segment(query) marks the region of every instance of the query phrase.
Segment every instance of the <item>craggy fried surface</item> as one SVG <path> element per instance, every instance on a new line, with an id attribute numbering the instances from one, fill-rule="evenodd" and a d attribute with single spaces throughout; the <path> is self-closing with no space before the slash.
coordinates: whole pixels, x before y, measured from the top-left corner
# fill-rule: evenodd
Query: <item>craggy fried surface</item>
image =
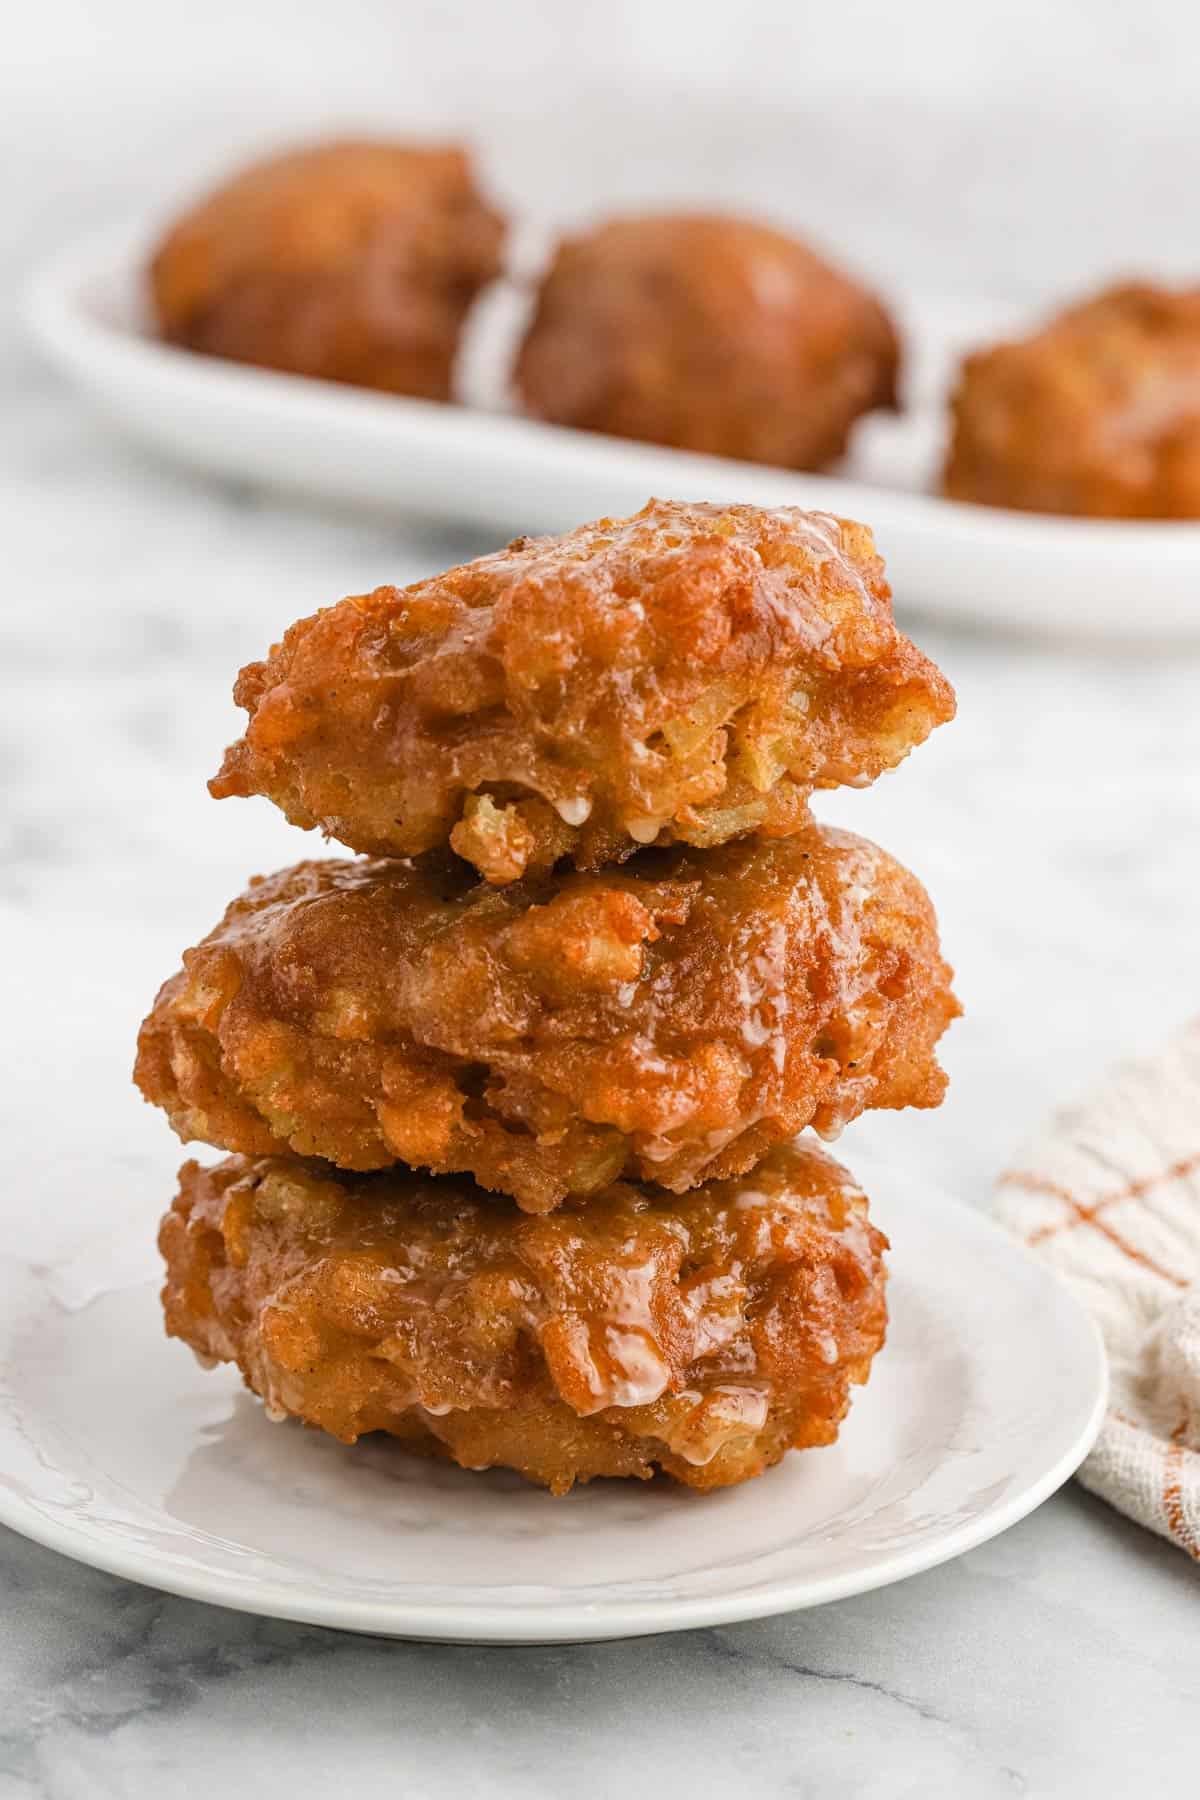
<path id="1" fill-rule="evenodd" d="M 762 225 L 735 218 L 686 215 L 617 219 L 561 245 L 539 291 L 534 316 L 516 363 L 515 383 L 527 410 L 555 423 L 712 454 L 801 469 L 819 469 L 843 454 L 853 421 L 873 408 L 895 406 L 900 346 L 891 319 L 873 296 L 802 243 Z"/>
<path id="2" fill-rule="evenodd" d="M 868 528 L 802 510 L 653 502 L 628 521 L 602 520 L 556 539 L 519 539 L 506 550 L 403 590 L 384 586 L 294 624 L 267 660 L 244 668 L 234 694 L 251 719 L 210 788 L 216 796 L 266 794 L 299 826 L 314 827 L 371 855 L 415 855 L 447 842 L 497 885 L 569 858 L 592 869 L 654 841 L 712 846 L 748 831 L 781 836 L 802 827 L 813 788 L 865 784 L 899 762 L 955 709 L 951 686 L 894 625 L 889 589 Z"/>
<path id="3" fill-rule="evenodd" d="M 175 223 L 154 256 L 149 274 L 163 336 L 192 350 L 283 370 L 433 399 L 448 399 L 460 328 L 477 291 L 499 272 L 505 226 L 475 186 L 467 153 L 456 147 L 349 140 L 316 145 L 253 164 Z"/>
<path id="4" fill-rule="evenodd" d="M 349 1442 L 379 1429 L 471 1468 L 509 1466 L 561 1493 L 594 1475 L 648 1477 L 658 1468 L 701 1490 L 744 1481 L 778 1461 L 787 1449 L 831 1443 L 847 1408 L 850 1384 L 865 1381 L 886 1326 L 884 1239 L 868 1222 L 866 1200 L 845 1171 L 813 1148 L 780 1145 L 748 1180 L 711 1183 L 681 1198 L 621 1184 L 548 1218 L 533 1219 L 459 1181 L 425 1179 L 403 1172 L 355 1178 L 291 1158 L 226 1161 L 213 1170 L 185 1164 L 179 1195 L 161 1228 L 167 1329 L 205 1357 L 234 1362 L 275 1416 L 295 1415 Z"/>
<path id="5" fill-rule="evenodd" d="M 1066 311 L 1025 341 L 1002 344 L 967 358 L 952 405 L 953 437 L 944 477 L 945 493 L 957 499 L 1040 512 L 1135 518 L 1200 518 L 1200 289 L 1172 292 L 1139 283 L 1116 287 Z"/>
<path id="6" fill-rule="evenodd" d="M 868 1107 L 936 1106 L 946 1083 L 933 1052 L 956 1010 L 930 904 L 918 881 L 877 847 L 842 832 L 815 828 L 778 842 L 745 841 L 707 852 L 647 851 L 625 867 L 491 890 L 450 859 L 306 863 L 255 882 L 162 990 L 141 1032 L 136 1077 L 146 1097 L 166 1109 L 179 1136 L 251 1154 L 293 1151 L 359 1170 L 393 1164 L 470 1173 L 485 1187 L 513 1194 L 528 1211 L 548 1211 L 567 1195 L 596 1193 L 624 1174 L 682 1191 L 702 1180 L 746 1171 L 776 1142 L 811 1124 L 829 1136 Z"/>

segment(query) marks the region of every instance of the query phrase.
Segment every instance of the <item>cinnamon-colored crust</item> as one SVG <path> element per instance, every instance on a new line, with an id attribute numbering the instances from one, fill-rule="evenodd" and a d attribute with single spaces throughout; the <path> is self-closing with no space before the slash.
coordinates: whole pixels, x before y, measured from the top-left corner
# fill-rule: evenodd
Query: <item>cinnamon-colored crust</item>
<path id="1" fill-rule="evenodd" d="M 621 1184 L 546 1218 L 533 1219 L 459 1181 L 423 1179 L 405 1172 L 353 1177 L 295 1159 L 231 1159 L 210 1170 L 185 1164 L 179 1196 L 161 1226 L 167 1330 L 206 1359 L 234 1362 L 277 1419 L 292 1414 L 348 1442 L 376 1430 L 471 1468 L 511 1467 L 558 1493 L 596 1476 L 650 1476 L 658 1469 L 699 1490 L 745 1481 L 779 1460 L 788 1449 L 831 1443 L 848 1406 L 850 1386 L 865 1380 L 886 1331 L 884 1237 L 868 1223 L 866 1199 L 844 1170 L 812 1147 L 778 1146 L 749 1179 L 710 1183 L 681 1198 Z"/>
<path id="2" fill-rule="evenodd" d="M 1200 519 L 1200 288 L 1174 292 L 1138 282 L 1114 287 L 1066 311 L 1028 338 L 977 352 L 965 361 L 952 402 L 952 439 L 944 474 L 944 490 L 953 499 L 1038 512 L 1119 518 Z"/>
<path id="3" fill-rule="evenodd" d="M 505 226 L 476 186 L 467 151 L 457 146 L 364 141 L 322 142 L 254 164 L 222 186 L 173 224 L 153 257 L 149 272 L 152 297 L 163 336 L 172 343 L 210 355 L 377 389 L 441 400 L 450 397 L 453 361 L 465 315 L 480 289 L 499 273 Z"/>
<path id="4" fill-rule="evenodd" d="M 450 859 L 306 863 L 254 883 L 163 988 L 140 1034 L 136 1079 L 182 1137 L 252 1154 L 291 1151 L 361 1170 L 402 1162 L 442 1172 L 464 1171 L 532 1211 L 548 1211 L 569 1195 L 596 1193 L 624 1174 L 681 1191 L 703 1180 L 746 1171 L 776 1142 L 811 1124 L 828 1136 L 869 1107 L 936 1106 L 946 1085 L 934 1048 L 956 1011 L 930 901 L 915 878 L 870 842 L 813 825 L 789 839 L 733 843 L 707 852 L 647 851 L 623 867 L 491 890 Z"/>
<path id="5" fill-rule="evenodd" d="M 703 849 L 748 832 L 777 837 L 804 827 L 812 789 L 864 785 L 899 762 L 955 709 L 950 684 L 894 625 L 889 587 L 867 528 L 801 509 L 655 502 L 629 520 L 601 520 L 555 539 L 519 539 L 506 550 L 405 589 L 386 587 L 344 601 L 294 625 L 266 660 L 243 668 L 234 693 L 250 720 L 210 788 L 217 797 L 267 795 L 299 826 L 317 827 L 354 849 L 378 855 L 415 855 L 448 843 L 497 886 L 566 859 L 589 870 L 629 855 L 642 843 L 684 842 Z"/>
<path id="6" fill-rule="evenodd" d="M 820 469 L 842 455 L 853 422 L 873 408 L 895 406 L 900 351 L 895 328 L 879 300 L 800 241 L 750 220 L 708 215 L 667 215 L 616 219 L 561 244 L 538 291 L 535 310 L 515 366 L 515 386 L 527 411 L 555 423 L 709 454 L 799 469 Z"/>

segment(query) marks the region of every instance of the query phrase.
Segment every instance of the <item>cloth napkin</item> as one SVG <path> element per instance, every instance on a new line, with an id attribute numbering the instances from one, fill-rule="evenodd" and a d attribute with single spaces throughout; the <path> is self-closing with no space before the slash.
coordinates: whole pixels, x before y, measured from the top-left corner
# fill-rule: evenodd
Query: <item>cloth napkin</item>
<path id="1" fill-rule="evenodd" d="M 1095 1447 L 1078 1473 L 1083 1484 L 1118 1509 L 1200 1560 L 1200 1026 L 1199 1019 L 1157 1055 L 1116 1069 L 1083 1103 L 1060 1109 L 999 1180 L 995 1202 L 1003 1223 L 1062 1275 L 1095 1316 L 1107 1346 L 1112 1381 L 1108 1412 Z"/>

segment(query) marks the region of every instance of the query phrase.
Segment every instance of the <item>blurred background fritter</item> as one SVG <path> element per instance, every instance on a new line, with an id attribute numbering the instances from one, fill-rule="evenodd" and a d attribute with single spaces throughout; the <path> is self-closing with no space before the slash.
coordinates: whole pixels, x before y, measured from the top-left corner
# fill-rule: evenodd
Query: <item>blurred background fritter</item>
<path id="1" fill-rule="evenodd" d="M 352 848 L 376 854 L 416 854 L 447 842 L 496 884 L 545 868 L 564 856 L 592 868 L 653 841 L 709 846 L 753 830 L 777 836 L 804 827 L 812 789 L 865 784 L 901 760 L 955 709 L 951 685 L 895 625 L 883 565 L 867 527 L 800 509 L 654 502 L 629 520 L 603 519 L 557 538 L 518 539 L 508 549 L 408 587 L 352 597 L 293 626 L 267 660 L 246 666 L 234 694 L 251 719 L 210 788 L 216 796 L 267 794 L 299 826 L 318 826 Z"/>
<path id="2" fill-rule="evenodd" d="M 364 140 L 317 143 L 250 165 L 177 220 L 159 247 L 150 266 L 152 295 L 163 335 L 173 343 L 212 355 L 326 379 L 437 400 L 449 400 L 462 325 L 476 295 L 500 270 L 505 224 L 478 189 L 468 153 L 460 146 Z"/>
<path id="3" fill-rule="evenodd" d="M 952 438 L 944 475 L 945 493 L 957 499 L 1040 512 L 1130 518 L 1200 518 L 1200 287 L 1175 290 L 1133 282 L 1112 287 L 1064 311 L 1028 338 L 979 351 L 966 360 L 952 402 Z"/>
<path id="4" fill-rule="evenodd" d="M 797 238 L 736 216 L 678 214 L 617 218 L 561 244 L 538 290 L 534 315 L 518 355 L 513 378 L 524 408 L 550 422 L 714 455 L 803 469 L 819 469 L 841 457 L 854 422 L 871 409 L 895 406 L 900 352 L 893 321 L 872 294 Z"/>
<path id="5" fill-rule="evenodd" d="M 165 1108 L 179 1136 L 250 1154 L 289 1150 L 360 1170 L 402 1162 L 443 1172 L 466 1171 L 535 1212 L 549 1210 L 569 1194 L 595 1193 L 625 1173 L 681 1191 L 704 1179 L 744 1172 L 776 1141 L 811 1125 L 829 1135 L 870 1107 L 936 1106 L 946 1087 L 934 1047 L 957 1011 L 930 901 L 917 880 L 876 846 L 843 832 L 815 827 L 777 842 L 748 840 L 705 851 L 647 851 L 623 867 L 491 890 L 450 859 L 304 863 L 254 884 L 162 989 L 140 1036 L 136 1077 L 146 1098 Z"/>
<path id="6" fill-rule="evenodd" d="M 358 1178 L 294 1159 L 231 1159 L 210 1170 L 186 1164 L 178 1198 L 161 1225 L 167 1327 L 205 1358 L 235 1362 L 276 1418 L 295 1415 L 348 1442 L 377 1429 L 472 1468 L 509 1466 L 561 1493 L 595 1476 L 650 1476 L 658 1468 L 693 1488 L 714 1488 L 754 1477 L 789 1450 L 833 1442 L 853 1384 L 864 1381 L 886 1330 L 884 1237 L 868 1223 L 866 1199 L 846 1171 L 812 1147 L 780 1146 L 749 1178 L 709 1184 L 681 1198 L 622 1185 L 547 1218 L 533 1219 L 459 1181 L 421 1179 L 405 1171 Z"/>

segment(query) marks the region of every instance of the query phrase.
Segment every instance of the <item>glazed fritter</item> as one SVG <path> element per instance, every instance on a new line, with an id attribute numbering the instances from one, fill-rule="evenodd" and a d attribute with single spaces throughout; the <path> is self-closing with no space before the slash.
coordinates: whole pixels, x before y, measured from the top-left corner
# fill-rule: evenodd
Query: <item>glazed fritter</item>
<path id="1" fill-rule="evenodd" d="M 515 365 L 514 382 L 526 411 L 554 423 L 720 456 L 801 469 L 820 469 L 843 455 L 853 422 L 872 409 L 895 406 L 900 349 L 893 323 L 877 299 L 794 237 L 744 219 L 697 214 L 615 219 L 561 245 L 538 291 L 535 311 Z"/>
<path id="2" fill-rule="evenodd" d="M 786 840 L 740 842 L 706 852 L 648 851 L 624 867 L 490 889 L 454 859 L 309 862 L 254 883 L 162 989 L 140 1035 L 136 1078 L 146 1098 L 165 1108 L 179 1136 L 250 1154 L 293 1152 L 361 1171 L 401 1162 L 439 1172 L 466 1172 L 532 1211 L 548 1211 L 569 1195 L 597 1193 L 624 1174 L 682 1191 L 703 1180 L 747 1171 L 776 1142 L 811 1124 L 829 1137 L 868 1107 L 936 1106 L 946 1085 L 934 1048 L 956 1011 L 930 902 L 917 880 L 878 848 L 846 833 L 813 827 Z"/>
<path id="3" fill-rule="evenodd" d="M 1200 519 L 1200 288 L 1174 292 L 1137 282 L 1115 287 L 1062 313 L 1029 338 L 981 351 L 966 359 L 952 403 L 953 436 L 944 475 L 944 492 L 956 499 L 1039 512 L 1121 518 Z"/>
<path id="4" fill-rule="evenodd" d="M 260 162 L 238 174 L 174 224 L 154 256 L 149 274 L 152 295 L 163 337 L 192 350 L 276 369 L 436 400 L 449 399 L 460 330 L 476 294 L 500 271 L 505 222 L 479 194 L 467 153 L 460 147 L 371 141 L 320 143 Z"/>
<path id="5" fill-rule="evenodd" d="M 658 1469 L 699 1490 L 745 1481 L 796 1449 L 834 1442 L 854 1384 L 865 1381 L 886 1329 L 884 1237 L 868 1223 L 866 1199 L 845 1171 L 814 1148 L 779 1145 L 749 1179 L 710 1183 L 681 1198 L 622 1184 L 547 1218 L 533 1219 L 461 1182 L 394 1173 L 353 1177 L 298 1159 L 231 1159 L 210 1170 L 185 1164 L 179 1197 L 161 1225 L 167 1330 L 206 1359 L 234 1362 L 275 1419 L 295 1415 L 347 1442 L 377 1430 L 473 1469 L 508 1466 L 560 1493 L 595 1476 L 650 1476 Z"/>
<path id="6" fill-rule="evenodd" d="M 401 590 L 384 586 L 294 624 L 267 660 L 245 667 L 234 691 L 251 720 L 210 787 L 215 796 L 266 794 L 300 827 L 319 827 L 352 848 L 377 855 L 416 855 L 447 843 L 496 885 L 548 868 L 563 857 L 591 870 L 652 842 L 710 847 L 750 831 L 778 837 L 805 827 L 812 789 L 864 785 L 899 762 L 955 709 L 951 686 L 895 625 L 884 570 L 867 527 L 798 509 L 653 502 L 630 520 L 602 520 L 557 538 L 518 540 L 506 550 Z"/>

